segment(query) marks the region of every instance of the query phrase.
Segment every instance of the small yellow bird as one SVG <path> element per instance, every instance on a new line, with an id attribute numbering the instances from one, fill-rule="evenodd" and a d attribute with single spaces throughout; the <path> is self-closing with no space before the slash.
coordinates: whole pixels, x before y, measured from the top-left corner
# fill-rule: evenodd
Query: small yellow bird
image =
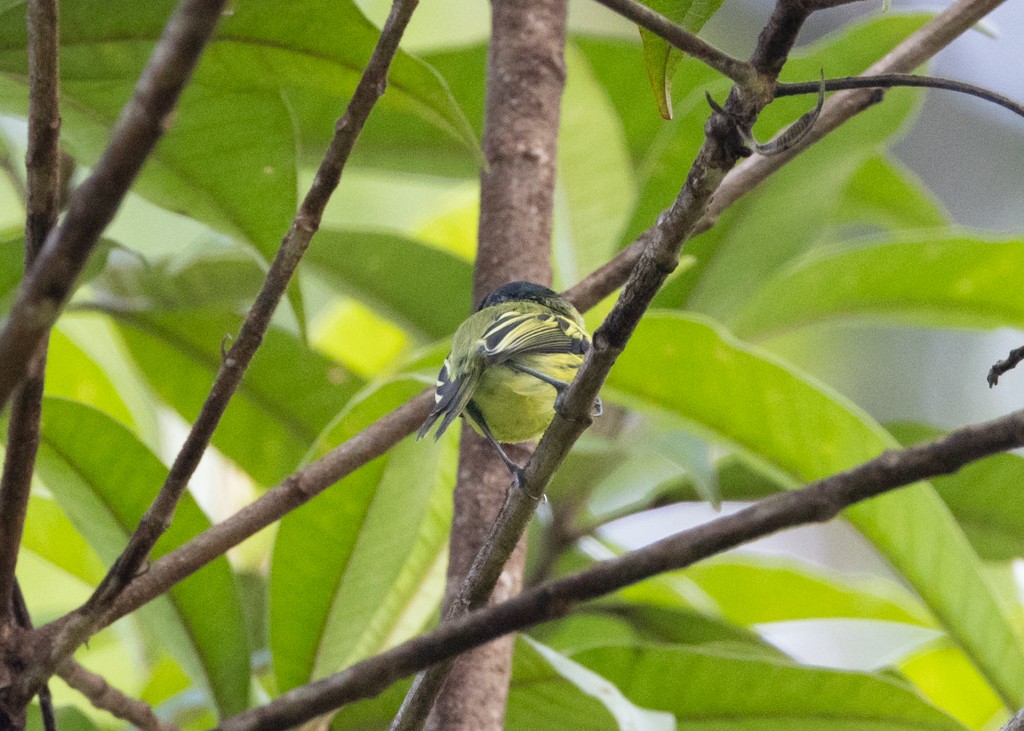
<path id="1" fill-rule="evenodd" d="M 461 324 L 454 335 L 451 349 L 437 378 L 434 408 L 418 432 L 418 438 L 425 436 L 436 421 L 442 419 L 434 438 L 439 438 L 459 415 L 466 417 L 473 428 L 493 445 L 514 476 L 519 478 L 521 469 L 507 454 L 499 442 L 514 443 L 530 440 L 542 434 L 553 418 L 556 400 L 573 379 L 592 343 L 580 314 L 572 304 L 548 288 L 531 282 L 519 281 L 501 286 L 485 298 L 476 312 Z M 595 414 L 601 413 L 599 400 L 595 405 Z"/>

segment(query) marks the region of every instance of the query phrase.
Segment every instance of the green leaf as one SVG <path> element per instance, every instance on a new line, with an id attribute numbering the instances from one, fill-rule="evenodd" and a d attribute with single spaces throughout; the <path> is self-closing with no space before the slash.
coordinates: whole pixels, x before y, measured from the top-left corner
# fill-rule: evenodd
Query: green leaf
<path id="1" fill-rule="evenodd" d="M 621 230 L 629 217 L 635 195 L 632 166 L 620 120 L 606 93 L 591 71 L 586 58 L 574 44 L 566 47 L 567 81 L 562 104 L 558 150 L 558 178 L 568 225 L 566 233 L 555 236 L 553 256 L 558 281 L 568 286 L 603 264 L 613 254 Z"/>
<path id="2" fill-rule="evenodd" d="M 306 256 L 306 262 L 342 292 L 361 301 L 424 339 L 434 339 L 449 336 L 469 313 L 472 287 L 472 266 L 462 259 L 419 242 L 396 234 L 359 231 L 323 230 L 317 236 Z"/>
<path id="3" fill-rule="evenodd" d="M 30 499 L 24 529 L 22 543 L 23 547 L 78 579 L 88 586 L 97 586 L 106 572 L 106 567 L 86 540 L 55 501 L 34 494 Z"/>
<path id="4" fill-rule="evenodd" d="M 122 425 L 90 407 L 65 400 L 47 398 L 44 403 L 38 466 L 39 475 L 76 527 L 108 566 L 115 560 L 166 477 L 168 469 Z M 151 627 L 156 625 L 160 645 L 171 651 L 196 680 L 208 686 L 221 713 L 227 716 L 247 708 L 249 691 L 249 655 L 239 597 L 227 558 L 220 557 L 177 585 L 148 613 Z M 186 494 L 179 503 L 173 522 L 155 546 L 152 557 L 160 557 L 211 526 L 192 498 Z"/>
<path id="5" fill-rule="evenodd" d="M 370 462 L 283 519 L 275 543 L 270 583 L 270 641 L 279 688 L 284 690 L 324 676 L 410 637 L 432 616 L 443 593 L 447 538 L 451 517 L 451 491 L 455 478 L 457 438 L 419 442 L 410 437 L 376 460 Z M 388 384 L 360 399 L 325 435 L 318 451 L 329 449 L 422 390 L 422 382 L 408 379 Z"/>
<path id="6" fill-rule="evenodd" d="M 934 195 L 912 171 L 897 160 L 885 154 L 880 154 L 866 160 L 863 164 L 849 179 L 834 217 L 835 225 L 845 225 L 863 230 L 863 226 L 873 224 L 888 230 L 936 228 L 948 225 L 947 213 Z"/>
<path id="7" fill-rule="evenodd" d="M 778 660 L 742 657 L 701 648 L 676 646 L 642 647 L 611 646 L 574 653 L 570 658 L 594 671 L 618 687 L 629 700 L 642 707 L 672 713 L 682 727 L 699 731 L 729 728 L 747 728 L 772 731 L 840 728 L 846 731 L 870 731 L 906 729 L 963 729 L 956 721 L 924 701 L 905 684 L 877 675 L 802 667 Z"/>
<path id="8" fill-rule="evenodd" d="M 954 515 L 980 556 L 991 561 L 1007 561 L 1024 556 L 1024 506 L 1018 498 L 1019 486 L 1024 483 L 1024 458 L 1009 453 L 994 455 L 966 466 L 954 474 L 933 479 L 932 483 Z M 902 423 L 886 426 L 904 445 L 942 437 L 946 432 L 926 426 Z"/>
<path id="9" fill-rule="evenodd" d="M 937 232 L 933 234 L 908 236 L 845 249 L 824 251 L 794 264 L 766 283 L 744 306 L 736 316 L 735 330 L 743 338 L 763 338 L 808 324 L 851 318 L 869 318 L 885 322 L 934 327 L 966 327 L 984 329 L 999 327 L 1024 327 L 1024 294 L 1017 285 L 1024 262 L 1024 240 L 994 240 Z"/>
<path id="10" fill-rule="evenodd" d="M 249 305 L 260 289 L 264 279 L 264 271 L 253 257 L 241 249 L 210 245 L 198 253 L 191 253 L 186 257 L 163 258 L 152 262 L 132 252 L 117 252 L 109 258 L 106 268 L 92 283 L 89 294 L 83 300 L 105 307 L 137 311 L 193 309 L 203 307 L 216 307 L 236 311 Z"/>
<path id="11" fill-rule="evenodd" d="M 168 208 L 181 211 L 252 243 L 268 262 L 273 256 L 296 210 L 296 152 L 301 146 L 293 101 L 309 95 L 331 100 L 315 124 L 331 130 L 368 60 L 379 34 L 354 3 L 325 0 L 237 0 L 221 23 L 177 109 L 173 125 L 148 162 L 139 182 L 139 191 Z M 127 2 L 95 3 L 79 0 L 62 3 L 61 65 L 62 139 L 79 160 L 91 166 L 105 146 L 108 135 L 174 5 L 168 0 L 137 6 Z M 418 115 L 452 135 L 479 156 L 476 138 L 443 81 L 428 65 L 400 51 L 389 74 L 389 90 L 383 104 Z M 27 91 L 24 7 L 15 7 L 0 15 L 0 95 L 3 111 L 24 114 Z M 323 28 L 337 28 L 337 33 L 325 34 Z"/>
<path id="12" fill-rule="evenodd" d="M 618 596 L 586 605 L 564 619 L 546 623 L 531 630 L 531 636 L 561 652 L 570 654 L 588 648 L 613 644 L 632 645 L 651 644 L 676 644 L 709 647 L 763 657 L 782 658 L 783 653 L 769 645 L 752 632 L 725 621 L 683 608 L 624 601 L 624 593 Z"/>
<path id="13" fill-rule="evenodd" d="M 960 649 L 947 642 L 939 641 L 900 663 L 899 670 L 915 684 L 926 698 L 970 728 L 977 729 L 992 727 L 994 720 L 1001 724 L 1006 715 L 1003 705 Z"/>
<path id="14" fill-rule="evenodd" d="M 674 731 L 674 721 L 666 714 L 648 711 L 631 703 L 610 683 L 574 661 L 535 641 L 521 636 L 516 638 L 507 710 L 503 727 L 509 731 L 537 731 L 541 729 L 570 729 L 577 731 Z M 377 697 L 342 707 L 332 720 L 331 731 L 387 731 L 410 685 L 410 681 L 404 680 L 392 685 Z"/>
<path id="15" fill-rule="evenodd" d="M 607 388 L 640 408 L 671 412 L 691 422 L 710 436 L 744 451 L 793 486 L 825 477 L 870 459 L 895 444 L 895 440 L 852 404 L 761 352 L 743 345 L 705 321 L 669 314 L 649 314 L 610 374 Z M 1024 649 L 983 576 L 980 561 L 941 500 L 927 485 L 919 484 L 856 505 L 844 511 L 844 517 L 857 527 L 913 586 L 946 631 L 957 640 L 1011 708 L 1024 698 Z M 686 388 L 679 388 L 680 374 L 686 374 Z"/>
<path id="16" fill-rule="evenodd" d="M 360 382 L 335 363 L 305 348 L 295 336 L 271 326 L 213 436 L 213 444 L 263 486 L 276 484 L 294 469 L 322 429 L 360 386 Z M 194 310 L 173 312 L 112 310 L 128 349 L 153 389 L 190 424 L 197 417 L 220 365 L 222 343 L 238 333 L 242 319 L 233 313 L 215 310 Z"/>
<path id="17" fill-rule="evenodd" d="M 752 555 L 743 555 L 706 561 L 686 569 L 683 573 L 715 601 L 725 618 L 742 626 L 806 619 L 831 618 L 851 618 L 934 626 L 934 620 L 920 602 L 900 586 L 879 577 L 856 580 L 840 579 L 796 561 Z"/>
<path id="18" fill-rule="evenodd" d="M 130 427 L 135 427 L 133 416 L 110 376 L 66 335 L 59 329 L 53 329 L 49 339 L 45 377 L 45 393 L 49 396 L 61 397 L 90 405 Z"/>
<path id="19" fill-rule="evenodd" d="M 650 82 L 660 114 L 666 120 L 672 119 L 672 81 L 678 66 L 683 57 L 682 53 L 660 37 L 640 27 L 644 59 Z M 695 34 L 720 6 L 723 0 L 644 0 L 643 4 L 682 26 Z"/>
<path id="20" fill-rule="evenodd" d="M 569 728 L 580 731 L 617 731 L 621 729 L 635 729 L 639 731 L 673 731 L 676 723 L 664 714 L 648 711 L 634 705 L 610 682 L 556 651 L 526 637 L 517 637 L 513 660 L 513 675 L 506 718 L 506 728 L 523 730 Z"/>

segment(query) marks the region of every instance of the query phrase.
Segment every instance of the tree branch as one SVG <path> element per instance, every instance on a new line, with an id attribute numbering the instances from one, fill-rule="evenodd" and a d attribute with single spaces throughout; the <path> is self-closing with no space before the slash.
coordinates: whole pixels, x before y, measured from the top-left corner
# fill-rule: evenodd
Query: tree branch
<path id="1" fill-rule="evenodd" d="M 678 24 L 636 0 L 596 0 L 601 4 L 630 21 L 658 36 L 682 52 L 702 62 L 742 86 L 748 85 L 755 81 L 756 75 L 750 64 L 739 59 L 734 58 L 716 48 Z"/>
<path id="2" fill-rule="evenodd" d="M 50 233 L 42 251 L 21 285 L 0 337 L 0 406 L 6 404 L 15 387 L 25 374 L 32 356 L 63 308 L 102 231 L 111 220 L 146 158 L 169 125 L 176 102 L 217 22 L 227 0 L 182 0 L 168 24 L 137 84 L 133 98 L 122 111 L 110 143 L 89 176 L 72 196 L 68 212 L 61 225 Z"/>
<path id="3" fill-rule="evenodd" d="M 388 70 L 398 48 L 398 43 L 419 0 L 395 0 L 377 43 L 343 116 L 338 122 L 334 134 L 314 179 L 268 272 L 262 288 L 224 359 L 205 402 L 170 470 L 164 484 L 118 559 L 87 602 L 69 616 L 53 639 L 44 671 L 49 673 L 94 632 L 125 586 L 135 577 L 152 548 L 170 523 L 177 504 L 209 443 L 215 429 L 254 354 L 261 343 L 272 316 L 314 234 L 318 230 L 324 209 L 337 186 L 355 142 L 376 102 L 385 91 Z"/>
<path id="4" fill-rule="evenodd" d="M 879 88 L 910 87 L 934 88 L 953 91 L 973 96 L 996 104 L 1024 118 L 1024 105 L 986 88 L 959 81 L 937 77 L 896 73 L 871 76 L 846 77 L 827 79 L 823 82 L 781 83 L 776 86 L 775 98 L 805 94 L 817 93 L 823 83 L 826 91 Z"/>
<path id="5" fill-rule="evenodd" d="M 58 9 L 56 0 L 33 0 L 28 4 L 26 15 L 28 38 L 29 94 L 28 144 L 26 158 L 26 206 L 25 269 L 29 270 L 57 219 L 61 181 L 60 170 L 59 62 Z M 10 622 L 16 566 L 38 446 L 45 362 L 46 340 L 43 336 L 28 366 L 28 377 L 15 393 L 8 430 L 7 449 L 0 484 L 0 628 Z"/>
<path id="6" fill-rule="evenodd" d="M 880 101 L 879 92 L 870 90 L 852 90 L 835 94 L 826 101 L 815 127 L 795 146 L 784 153 L 768 157 L 755 155 L 745 160 L 730 171 L 717 189 L 704 217 L 695 228 L 693 236 L 706 231 L 714 225 L 721 213 L 803 151 L 856 115 Z M 958 36 L 968 30 L 1005 0 L 958 0 L 909 36 L 885 57 L 865 71 L 864 76 L 873 76 L 895 73 L 907 73 L 924 63 Z M 589 308 L 616 290 L 622 285 L 657 226 L 653 226 L 638 236 L 637 240 L 607 263 L 564 292 L 565 296 L 582 309 Z"/>
<path id="7" fill-rule="evenodd" d="M 962 467 L 988 456 L 1024 446 L 1024 410 L 997 419 L 965 427 L 934 441 L 884 453 L 859 466 L 815 482 L 802 489 L 777 493 L 737 512 L 675 534 L 646 547 L 596 565 L 577 574 L 542 585 L 498 605 L 479 610 L 324 679 L 290 691 L 266 705 L 224 720 L 220 728 L 224 731 L 272 730 L 289 727 L 354 701 L 376 695 L 395 680 L 508 633 L 566 615 L 574 605 L 597 598 L 666 571 L 681 569 L 727 550 L 788 528 L 815 522 L 826 522 L 853 504 L 924 479 L 955 472 Z"/>
<path id="8" fill-rule="evenodd" d="M 106 711 L 115 717 L 145 731 L 177 731 L 177 726 L 160 721 L 149 704 L 126 695 L 109 684 L 106 679 L 73 661 L 69 660 L 59 668 L 58 674 L 68 685 L 81 693 L 94 707 Z"/>

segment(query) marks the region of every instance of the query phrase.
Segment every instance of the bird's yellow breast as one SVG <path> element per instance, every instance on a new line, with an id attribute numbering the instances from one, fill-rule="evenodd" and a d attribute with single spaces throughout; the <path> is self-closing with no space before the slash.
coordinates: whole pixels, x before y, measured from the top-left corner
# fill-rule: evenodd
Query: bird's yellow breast
<path id="1" fill-rule="evenodd" d="M 554 387 L 530 375 L 516 371 L 504 365 L 496 365 L 485 369 L 472 400 L 480 410 L 487 424 L 498 441 L 512 443 L 527 441 L 540 436 L 552 420 L 557 393 Z M 520 364 L 566 383 L 571 382 L 583 361 L 583 356 L 575 354 L 524 355 L 514 360 Z"/>

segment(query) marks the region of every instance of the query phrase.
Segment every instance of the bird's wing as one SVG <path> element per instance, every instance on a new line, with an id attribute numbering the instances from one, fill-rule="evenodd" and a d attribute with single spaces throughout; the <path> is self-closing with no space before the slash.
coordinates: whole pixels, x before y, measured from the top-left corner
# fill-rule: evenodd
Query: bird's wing
<path id="1" fill-rule="evenodd" d="M 435 434 L 435 440 L 440 438 L 450 425 L 464 409 L 476 389 L 482 367 L 474 363 L 464 372 L 455 372 L 452 366 L 450 353 L 444 363 L 436 381 L 435 406 L 418 432 L 417 439 L 423 438 L 439 418 L 444 417 Z"/>
<path id="2" fill-rule="evenodd" d="M 528 312 L 508 311 L 501 314 L 484 332 L 479 341 L 479 351 L 488 365 L 499 364 L 521 355 L 540 354 L 561 354 L 566 353 L 584 355 L 590 347 L 590 340 L 585 331 L 572 319 L 550 312 Z"/>

